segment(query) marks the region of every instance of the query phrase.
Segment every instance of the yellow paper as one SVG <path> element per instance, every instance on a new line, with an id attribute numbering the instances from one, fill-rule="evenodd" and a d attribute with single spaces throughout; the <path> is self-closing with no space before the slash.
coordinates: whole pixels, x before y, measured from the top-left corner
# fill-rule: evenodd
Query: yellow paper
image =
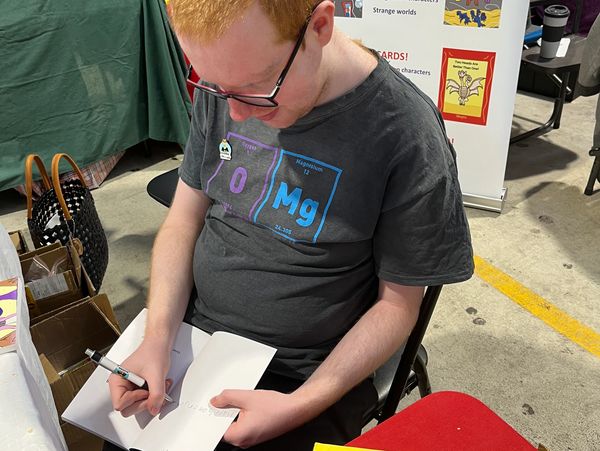
<path id="1" fill-rule="evenodd" d="M 382 450 L 378 450 L 362 448 L 333 445 L 319 443 L 315 443 L 313 451 L 384 451 Z"/>
<path id="2" fill-rule="evenodd" d="M 0 353 L 5 352 L 14 348 L 16 337 L 17 314 L 16 310 L 17 290 L 17 279 L 13 278 L 4 281 L 0 281 Z"/>

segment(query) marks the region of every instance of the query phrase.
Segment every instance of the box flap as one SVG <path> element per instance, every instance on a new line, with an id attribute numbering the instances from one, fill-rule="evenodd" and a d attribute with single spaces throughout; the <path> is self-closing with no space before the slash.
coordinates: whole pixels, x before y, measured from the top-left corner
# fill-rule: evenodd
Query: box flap
<path id="1" fill-rule="evenodd" d="M 110 322 L 114 325 L 116 329 L 120 334 L 121 330 L 117 319 L 111 305 L 109 300 L 106 294 L 102 293 L 91 298 L 91 301 L 97 306 Z"/>
<path id="2" fill-rule="evenodd" d="M 63 305 L 51 311 L 41 314 L 30 319 L 30 327 L 44 320 L 49 318 L 54 315 L 72 306 L 76 303 L 84 302 L 90 299 L 89 297 L 84 297 L 72 303 L 66 304 L 68 305 Z"/>
<path id="3" fill-rule="evenodd" d="M 89 300 L 71 306 L 32 326 L 30 330 L 33 342 L 39 353 L 44 353 L 55 370 L 59 373 L 85 359 L 85 352 L 86 348 L 97 349 L 104 349 L 114 343 L 119 336 L 119 332 L 96 305 Z"/>
<path id="4" fill-rule="evenodd" d="M 76 369 L 69 371 L 50 384 L 51 389 L 54 401 L 59 416 L 59 418 L 71 402 L 92 373 L 95 371 L 96 366 L 90 359 L 79 364 Z"/>
<path id="5" fill-rule="evenodd" d="M 41 254 L 35 255 L 30 258 L 25 259 L 21 259 L 21 265 L 23 276 L 26 281 L 32 280 L 32 277 L 28 277 L 28 273 L 32 268 L 35 258 L 42 261 L 51 270 L 55 264 L 57 264 L 54 273 L 63 272 L 70 269 L 77 275 L 77 269 L 67 248 L 62 245 L 57 248 Z"/>
<path id="6" fill-rule="evenodd" d="M 21 230 L 16 230 L 18 231 L 9 232 L 9 235 L 13 244 L 19 255 L 29 252 L 28 246 L 24 236 Z"/>
<path id="7" fill-rule="evenodd" d="M 55 243 L 35 249 L 35 250 L 25 253 L 19 256 L 20 261 L 23 261 L 31 258 L 35 255 L 41 255 L 45 253 L 61 247 L 62 247 L 61 243 L 59 241 L 55 242 Z"/>
<path id="8" fill-rule="evenodd" d="M 45 354 L 41 353 L 39 356 L 42 367 L 48 381 L 51 384 L 59 380 L 60 378 L 57 371 L 54 368 L 50 362 L 47 358 Z"/>

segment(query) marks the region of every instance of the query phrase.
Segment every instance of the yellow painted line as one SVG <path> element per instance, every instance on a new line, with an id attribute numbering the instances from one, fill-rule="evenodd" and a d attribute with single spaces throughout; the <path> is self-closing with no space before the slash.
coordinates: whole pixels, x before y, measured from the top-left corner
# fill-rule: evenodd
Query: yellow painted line
<path id="1" fill-rule="evenodd" d="M 542 297 L 521 284 L 482 258 L 475 255 L 475 274 L 516 303 L 543 321 L 570 340 L 596 356 L 600 357 L 600 334 L 572 317 Z"/>

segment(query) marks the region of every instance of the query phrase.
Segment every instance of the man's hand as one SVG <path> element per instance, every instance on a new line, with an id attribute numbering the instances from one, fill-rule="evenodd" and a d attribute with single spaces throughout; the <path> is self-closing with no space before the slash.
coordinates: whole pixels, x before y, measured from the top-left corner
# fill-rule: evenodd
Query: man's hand
<path id="1" fill-rule="evenodd" d="M 148 384 L 149 391 L 141 389 L 132 383 L 116 375 L 110 375 L 109 384 L 113 408 L 118 411 L 125 417 L 133 415 L 146 410 L 152 415 L 158 414 L 164 402 L 165 391 L 169 389 L 171 384 L 171 380 L 165 380 L 170 363 L 170 353 L 168 345 L 162 341 L 145 339 L 139 347 L 122 363 L 122 367 L 145 379 Z"/>
<path id="2" fill-rule="evenodd" d="M 225 441 L 235 446 L 246 448 L 279 436 L 297 427 L 307 421 L 311 415 L 306 412 L 302 405 L 293 394 L 284 394 L 276 391 L 260 390 L 225 390 L 220 394 L 211 399 L 211 404 L 217 408 L 236 408 L 240 409 L 238 418 L 228 429 L 223 437 Z"/>

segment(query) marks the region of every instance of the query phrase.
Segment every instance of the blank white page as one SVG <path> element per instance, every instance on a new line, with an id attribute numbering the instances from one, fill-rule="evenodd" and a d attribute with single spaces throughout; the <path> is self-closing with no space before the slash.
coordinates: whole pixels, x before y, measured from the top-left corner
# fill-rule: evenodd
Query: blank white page
<path id="1" fill-rule="evenodd" d="M 171 394 L 177 406 L 168 406 L 154 419 L 134 443 L 134 448 L 146 451 L 211 451 L 216 447 L 223 435 L 238 413 L 237 409 L 215 409 L 209 404 L 210 399 L 225 389 L 254 389 L 275 353 L 274 348 L 226 332 L 215 332 L 209 342 L 190 366 L 183 379 L 173 390 Z"/>
<path id="2" fill-rule="evenodd" d="M 113 409 L 107 380 L 110 374 L 106 369 L 98 367 L 93 373 L 63 414 L 62 418 L 66 421 L 97 435 L 121 447 L 130 448 L 135 440 L 153 417 L 146 412 L 131 417 L 125 418 Z M 171 367 L 167 377 L 172 379 L 176 383 L 181 380 L 183 375 L 191 363 L 210 339 L 210 335 L 186 323 L 182 323 L 179 329 L 171 356 Z M 144 308 L 126 329 L 108 353 L 107 357 L 117 363 L 121 362 L 131 354 L 141 343 L 144 334 L 147 312 Z"/>

